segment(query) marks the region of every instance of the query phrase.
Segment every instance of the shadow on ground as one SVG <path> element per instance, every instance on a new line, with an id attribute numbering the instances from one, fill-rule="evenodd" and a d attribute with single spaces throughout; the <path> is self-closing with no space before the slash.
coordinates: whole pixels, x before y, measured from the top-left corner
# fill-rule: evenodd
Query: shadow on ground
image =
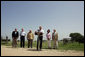
<path id="1" fill-rule="evenodd" d="M 37 49 L 27 49 L 27 51 L 37 51 Z"/>

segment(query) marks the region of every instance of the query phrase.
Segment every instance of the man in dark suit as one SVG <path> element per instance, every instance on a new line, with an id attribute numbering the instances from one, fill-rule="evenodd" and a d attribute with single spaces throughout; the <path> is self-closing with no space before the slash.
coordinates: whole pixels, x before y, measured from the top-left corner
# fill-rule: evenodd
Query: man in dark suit
<path id="1" fill-rule="evenodd" d="M 17 40 L 19 36 L 19 34 L 16 28 L 15 27 L 15 31 L 12 32 L 12 38 L 13 42 L 12 43 L 12 47 L 17 47 Z"/>

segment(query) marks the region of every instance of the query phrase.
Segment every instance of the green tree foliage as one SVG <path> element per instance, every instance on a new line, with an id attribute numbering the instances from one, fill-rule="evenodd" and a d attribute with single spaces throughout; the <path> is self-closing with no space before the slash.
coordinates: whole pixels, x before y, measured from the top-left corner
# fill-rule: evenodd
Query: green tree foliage
<path id="1" fill-rule="evenodd" d="M 72 42 L 75 41 L 80 43 L 84 43 L 84 36 L 79 33 L 70 33 L 69 37 L 70 35 L 71 39 Z"/>

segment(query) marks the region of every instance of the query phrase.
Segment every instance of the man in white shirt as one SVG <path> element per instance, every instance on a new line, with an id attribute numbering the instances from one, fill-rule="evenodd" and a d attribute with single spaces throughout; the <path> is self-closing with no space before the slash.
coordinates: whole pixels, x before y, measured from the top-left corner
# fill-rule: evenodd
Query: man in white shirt
<path id="1" fill-rule="evenodd" d="M 39 47 L 41 51 L 42 47 L 42 43 L 44 31 L 40 25 L 39 28 L 36 32 L 35 30 L 35 35 L 38 35 L 37 42 L 37 49 L 38 51 L 38 46 L 40 46 L 41 47 Z M 40 41 L 40 45 L 39 45 L 39 41 Z"/>
<path id="2" fill-rule="evenodd" d="M 20 33 L 20 46 L 24 48 L 25 44 L 25 40 L 26 32 L 25 34 L 23 27 L 22 30 Z"/>

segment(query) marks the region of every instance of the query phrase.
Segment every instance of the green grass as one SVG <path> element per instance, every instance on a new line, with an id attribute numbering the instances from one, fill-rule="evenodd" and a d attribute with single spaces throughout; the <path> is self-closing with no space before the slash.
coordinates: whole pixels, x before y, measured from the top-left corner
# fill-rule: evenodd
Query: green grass
<path id="1" fill-rule="evenodd" d="M 9 43 L 8 41 L 8 45 L 6 42 L 2 41 L 1 40 L 1 45 L 9 46 L 13 45 L 12 44 L 11 40 Z"/>
<path id="2" fill-rule="evenodd" d="M 80 43 L 80 44 L 77 42 L 70 43 L 72 42 L 65 44 L 67 45 L 63 45 L 63 43 L 61 41 L 59 44 L 59 49 L 62 50 L 75 50 L 80 51 L 84 51 L 84 43 Z"/>
<path id="3" fill-rule="evenodd" d="M 71 50 L 84 51 L 84 43 L 80 43 L 80 44 L 77 42 L 70 43 L 72 42 L 70 42 L 65 45 L 63 45 L 63 42 L 59 42 L 59 46 L 58 50 Z M 44 49 L 48 49 L 47 41 L 44 41 L 42 44 L 42 48 Z M 9 41 L 7 45 L 6 43 L 1 41 L 1 45 L 11 46 L 12 44 L 11 40 L 10 43 Z M 35 47 L 36 49 L 37 43 L 35 40 L 33 43 L 33 47 Z M 25 46 L 27 49 L 28 44 L 26 40 L 25 42 Z M 18 47 L 20 47 L 20 42 L 18 42 Z M 52 40 L 51 42 L 51 48 L 53 45 Z"/>

